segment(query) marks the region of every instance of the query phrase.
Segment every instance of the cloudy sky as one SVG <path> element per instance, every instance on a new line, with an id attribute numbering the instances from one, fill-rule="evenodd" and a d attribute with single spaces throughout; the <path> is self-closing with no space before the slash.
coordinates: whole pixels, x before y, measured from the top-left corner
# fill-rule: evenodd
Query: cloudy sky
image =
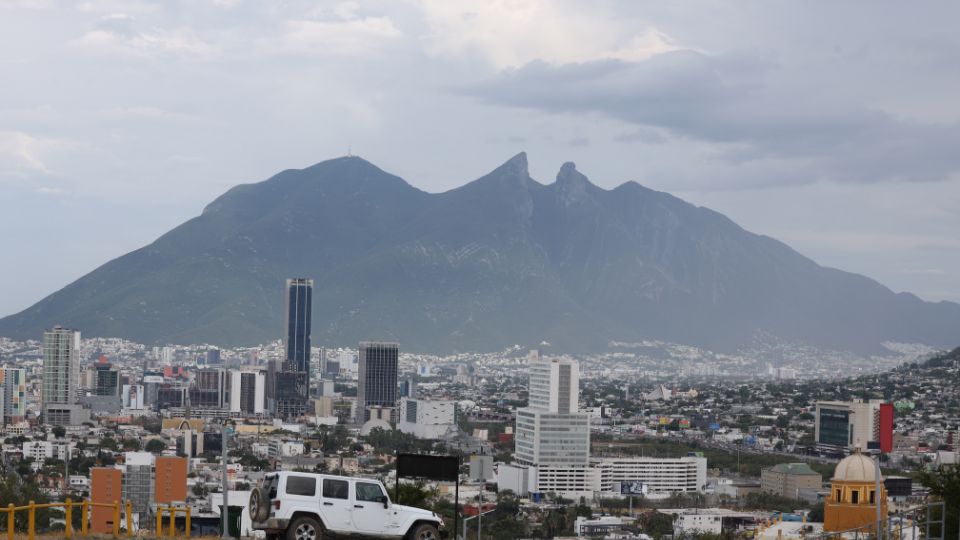
<path id="1" fill-rule="evenodd" d="M 913 3 L 895 2 L 567 2 L 559 0 L 334 2 L 228 0 L 112 1 L 0 0 L 0 248 L 0 316 L 19 311 L 110 259 L 141 246 L 200 211 L 213 198 L 235 184 L 262 180 L 284 168 L 299 168 L 352 151 L 427 191 L 443 191 L 480 176 L 522 149 L 528 152 L 534 178 L 549 184 L 563 161 L 572 161 L 597 184 L 610 188 L 630 179 L 724 213 L 748 229 L 781 239 L 822 264 L 869 275 L 897 291 L 911 291 L 926 299 L 960 301 L 960 21 L 960 4 L 954 1 Z"/>

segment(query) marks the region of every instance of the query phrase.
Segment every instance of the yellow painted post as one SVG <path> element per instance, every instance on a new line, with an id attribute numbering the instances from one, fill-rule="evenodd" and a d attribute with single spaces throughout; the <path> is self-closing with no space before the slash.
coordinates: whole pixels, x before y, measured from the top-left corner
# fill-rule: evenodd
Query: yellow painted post
<path id="1" fill-rule="evenodd" d="M 126 528 L 127 536 L 132 536 L 132 501 L 128 499 L 125 506 Z"/>
<path id="2" fill-rule="evenodd" d="M 156 516 L 156 535 L 158 538 L 163 537 L 163 508 L 158 505 Z"/>
<path id="3" fill-rule="evenodd" d="M 71 498 L 65 498 L 65 537 L 70 539 L 72 536 L 72 502 Z"/>
<path id="4" fill-rule="evenodd" d="M 81 536 L 86 537 L 88 534 L 88 523 L 89 501 L 83 500 L 81 504 Z"/>
<path id="5" fill-rule="evenodd" d="M 176 536 L 175 523 L 176 510 L 172 505 L 169 509 L 169 535 L 172 539 Z"/>
<path id="6" fill-rule="evenodd" d="M 113 504 L 113 535 L 118 537 L 120 529 L 120 502 L 115 500 Z"/>
<path id="7" fill-rule="evenodd" d="M 30 500 L 28 506 L 28 540 L 35 540 L 35 502 L 32 500 Z"/>
<path id="8" fill-rule="evenodd" d="M 13 540 L 14 536 L 15 524 L 15 515 L 14 504 L 10 503 L 7 508 L 8 515 L 7 534 L 8 540 Z"/>
<path id="9" fill-rule="evenodd" d="M 188 505 L 185 509 L 185 534 L 186 538 L 190 538 L 191 534 L 191 509 Z"/>

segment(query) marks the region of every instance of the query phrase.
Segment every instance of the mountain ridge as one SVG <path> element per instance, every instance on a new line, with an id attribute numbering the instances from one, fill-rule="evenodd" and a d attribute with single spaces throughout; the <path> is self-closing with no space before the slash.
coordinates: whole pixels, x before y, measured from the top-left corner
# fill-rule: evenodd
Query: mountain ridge
<path id="1" fill-rule="evenodd" d="M 521 152 L 482 177 L 442 193 L 428 193 L 356 156 L 326 160 L 304 169 L 286 169 L 261 182 L 236 185 L 209 203 L 200 213 L 143 247 L 108 262 L 22 312 L 0 319 L 0 336 L 34 338 L 53 323 L 78 327 L 87 335 L 125 337 L 146 343 L 210 342 L 225 345 L 251 345 L 282 337 L 282 281 L 288 277 L 314 277 L 314 342 L 327 345 L 351 345 L 362 339 L 391 339 L 423 352 L 494 350 L 516 343 L 552 342 L 558 349 L 576 352 L 601 350 L 612 340 L 660 339 L 733 351 L 760 332 L 824 347 L 876 353 L 882 341 L 914 341 L 947 348 L 960 328 L 960 304 L 926 302 L 908 293 L 896 293 L 868 278 L 819 265 L 778 240 L 747 231 L 722 214 L 630 181 L 608 190 L 595 185 L 571 162 L 564 163 L 551 184 L 541 184 L 530 176 L 526 153 Z"/>

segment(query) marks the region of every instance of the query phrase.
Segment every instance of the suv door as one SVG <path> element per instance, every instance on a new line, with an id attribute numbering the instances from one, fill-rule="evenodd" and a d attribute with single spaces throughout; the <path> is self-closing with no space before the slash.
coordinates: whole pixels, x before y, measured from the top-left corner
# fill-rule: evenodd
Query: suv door
<path id="1" fill-rule="evenodd" d="M 317 479 L 315 476 L 303 476 L 291 474 L 285 477 L 281 507 L 281 511 L 286 517 L 298 510 L 305 510 L 309 511 L 317 507 L 317 490 L 318 492 Z"/>
<path id="2" fill-rule="evenodd" d="M 384 508 L 384 500 L 389 500 L 380 483 L 358 480 L 354 484 L 354 496 L 352 517 L 354 527 L 361 532 L 373 535 L 391 535 L 396 534 L 397 523 L 396 512 L 393 508 Z"/>
<path id="3" fill-rule="evenodd" d="M 335 531 L 350 532 L 352 528 L 351 514 L 352 508 L 349 491 L 349 480 L 337 478 L 322 478 L 321 504 L 320 509 L 325 525 Z"/>

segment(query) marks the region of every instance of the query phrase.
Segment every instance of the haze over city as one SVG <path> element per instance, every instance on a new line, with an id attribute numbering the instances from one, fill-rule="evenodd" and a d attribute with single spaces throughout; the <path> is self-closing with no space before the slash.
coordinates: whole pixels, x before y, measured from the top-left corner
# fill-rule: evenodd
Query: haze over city
<path id="1" fill-rule="evenodd" d="M 0 533 L 12 538 L 213 536 L 225 539 L 558 540 L 951 540 L 960 537 L 960 90 L 960 7 L 952 2 L 751 3 L 508 0 L 482 1 L 0 0 L 0 232 Z"/>

